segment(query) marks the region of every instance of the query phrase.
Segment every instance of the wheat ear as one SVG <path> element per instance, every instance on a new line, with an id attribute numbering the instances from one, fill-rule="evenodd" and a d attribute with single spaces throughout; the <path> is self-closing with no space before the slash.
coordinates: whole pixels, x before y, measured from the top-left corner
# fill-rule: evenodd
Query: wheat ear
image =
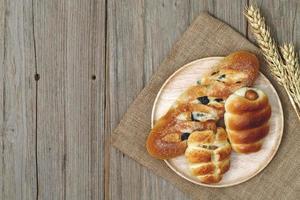
<path id="1" fill-rule="evenodd" d="M 300 77 L 299 60 L 294 47 L 292 44 L 287 45 L 283 45 L 280 50 L 282 57 L 280 55 L 275 40 L 271 36 L 269 27 L 266 25 L 264 17 L 262 16 L 258 7 L 254 5 L 250 5 L 249 7 L 246 7 L 244 14 L 248 20 L 257 42 L 262 51 L 263 54 L 272 74 L 275 78 L 285 89 L 291 102 L 293 107 L 296 112 L 300 121 Z"/>

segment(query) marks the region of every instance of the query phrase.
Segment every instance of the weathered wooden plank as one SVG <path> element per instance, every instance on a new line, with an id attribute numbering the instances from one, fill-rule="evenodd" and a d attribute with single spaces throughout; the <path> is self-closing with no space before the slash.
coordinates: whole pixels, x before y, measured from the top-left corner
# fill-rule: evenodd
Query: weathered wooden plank
<path id="1" fill-rule="evenodd" d="M 176 40 L 178 39 L 187 28 L 190 22 L 190 18 L 189 14 L 190 10 L 190 4 L 186 1 L 145 1 L 144 6 L 144 39 L 144 81 L 148 82 L 151 76 L 157 69 L 156 69 L 167 54 Z"/>
<path id="2" fill-rule="evenodd" d="M 148 80 L 161 60 L 166 54 L 175 40 L 185 30 L 189 23 L 188 12 L 189 7 L 186 2 L 178 1 L 147 1 L 143 2 L 131 1 L 110 1 L 108 5 L 108 52 L 110 88 L 110 96 L 109 98 L 111 114 L 109 119 L 111 131 L 117 124 L 129 105 Z M 112 149 L 110 168 L 110 199 L 186 199 L 185 195 L 180 192 L 170 184 L 156 176 L 116 150 Z"/>
<path id="3" fill-rule="evenodd" d="M 38 159 L 39 193 L 39 199 L 104 199 L 104 194 L 102 190 L 104 180 L 103 169 L 104 155 L 100 149 L 104 149 L 104 109 L 105 77 L 105 0 L 90 0 L 62 1 L 56 0 L 54 1 L 35 1 L 35 11 L 37 51 L 37 70 L 41 77 L 38 83 Z"/>
<path id="4" fill-rule="evenodd" d="M 100 151 L 104 148 L 104 115 L 105 67 L 105 4 L 105 0 L 77 0 L 70 2 L 68 6 L 67 25 L 67 53 L 65 87 L 66 102 L 65 107 L 66 141 L 66 199 L 101 199 L 105 196 L 102 191 L 103 186 L 104 158 L 104 151 Z"/>
<path id="5" fill-rule="evenodd" d="M 6 1 L 0 0 L 0 7 L 0 74 L 1 78 L 0 91 L 0 111 L 1 109 L 0 122 L 1 135 L 0 144 L 0 199 L 35 199 L 37 194 L 36 170 L 35 161 L 35 152 L 36 144 L 35 139 L 36 133 L 35 129 L 36 119 L 36 83 L 34 79 L 35 69 L 35 60 L 33 32 L 32 11 L 32 5 L 31 0 L 17 1 L 16 0 Z"/>
<path id="6" fill-rule="evenodd" d="M 246 20 L 243 16 L 243 11 L 245 7 L 247 4 L 247 0 L 212 0 L 214 1 L 206 0 L 200 0 L 202 1 L 195 0 L 191 0 L 191 8 L 190 17 L 192 21 L 195 17 L 197 17 L 200 11 L 207 11 L 214 16 L 219 19 L 225 22 L 235 29 L 236 30 L 245 35 L 247 31 L 246 30 L 247 24 Z"/>
<path id="7" fill-rule="evenodd" d="M 107 119 L 108 123 L 106 128 L 108 133 L 115 127 L 121 117 L 125 112 L 128 105 L 142 88 L 143 86 L 143 66 L 144 36 L 143 25 L 144 15 L 142 7 L 144 2 L 142 1 L 135 1 L 108 1 L 108 23 L 107 58 L 109 70 L 108 72 L 109 92 L 107 98 L 108 107 L 110 111 Z M 111 159 L 107 158 L 110 162 L 109 167 L 105 173 L 109 173 L 109 181 L 105 182 L 110 185 L 110 191 L 106 191 L 106 199 L 139 199 L 140 193 L 130 191 L 132 185 L 139 190 L 141 187 L 141 178 L 140 174 L 141 168 L 137 163 L 131 162 L 119 152 L 114 149 L 112 149 Z"/>
<path id="8" fill-rule="evenodd" d="M 66 1 L 34 1 L 34 16 L 36 43 L 37 55 L 36 54 L 37 64 L 37 71 L 40 76 L 40 80 L 38 81 L 37 116 L 37 155 L 38 173 L 39 199 L 63 199 L 66 195 L 65 189 L 66 179 L 66 125 L 65 116 L 66 92 L 65 84 L 67 56 L 66 48 L 67 42 L 66 37 L 67 13 L 66 9 L 67 4 Z"/>
<path id="9" fill-rule="evenodd" d="M 148 1 L 138 2 L 134 1 L 109 1 L 108 6 L 108 46 L 109 86 L 109 99 L 107 100 L 111 113 L 108 119 L 109 123 L 108 130 L 112 130 L 117 124 L 131 102 L 141 89 L 148 81 L 158 65 L 166 55 L 172 45 L 180 36 L 194 18 L 198 15 L 200 11 L 208 10 L 221 19 L 229 21 L 229 23 L 242 33 L 246 33 L 246 24 L 244 20 L 241 21 L 241 11 L 247 1 L 226 1 L 226 3 L 219 1 L 190 1 Z M 112 148 L 110 168 L 110 199 L 188 199 L 190 198 L 171 185 L 171 184 L 156 176 L 116 150 Z"/>

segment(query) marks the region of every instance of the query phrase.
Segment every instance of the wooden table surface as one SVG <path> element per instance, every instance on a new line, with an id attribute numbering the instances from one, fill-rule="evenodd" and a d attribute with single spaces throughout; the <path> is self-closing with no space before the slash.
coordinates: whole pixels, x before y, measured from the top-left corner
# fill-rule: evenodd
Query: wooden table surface
<path id="1" fill-rule="evenodd" d="M 0 127 L 1 133 L 0 146 L 0 200 L 19 199 L 69 199 L 73 200 L 94 199 L 137 200 L 168 199 L 176 200 L 191 199 L 185 194 L 109 145 L 110 133 L 116 126 L 129 105 L 147 83 L 161 61 L 166 56 L 172 45 L 201 11 L 208 11 L 213 15 L 229 24 L 246 37 L 252 39 L 247 23 L 242 14 L 243 8 L 253 0 L 96 0 L 0 0 L 0 74 L 1 78 L 0 91 Z M 256 2 L 261 8 L 279 42 L 294 42 L 300 48 L 300 2 L 296 0 L 260 0 Z"/>

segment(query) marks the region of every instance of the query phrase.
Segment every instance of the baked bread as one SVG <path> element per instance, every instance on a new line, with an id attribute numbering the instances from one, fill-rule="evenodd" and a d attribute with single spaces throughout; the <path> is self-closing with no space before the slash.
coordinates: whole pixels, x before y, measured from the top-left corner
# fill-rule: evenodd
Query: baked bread
<path id="1" fill-rule="evenodd" d="M 229 170 L 230 165 L 230 161 L 231 147 L 227 139 L 227 135 L 224 129 L 219 127 L 215 133 L 211 130 L 197 131 L 193 132 L 189 137 L 187 142 L 188 146 L 185 152 L 185 155 L 189 164 L 190 170 L 192 174 L 198 178 L 201 182 L 206 183 L 215 183 L 219 182 L 222 178 L 223 174 Z"/>
<path id="2" fill-rule="evenodd" d="M 201 85 L 207 86 L 207 96 L 216 96 L 226 98 L 236 90 L 242 87 L 248 86 L 252 86 L 257 77 L 259 73 L 259 62 L 256 56 L 250 52 L 244 51 L 238 51 L 229 55 L 222 60 L 217 66 L 212 69 L 212 71 L 203 76 L 201 80 Z"/>
<path id="3" fill-rule="evenodd" d="M 207 96 L 208 90 L 207 92 L 207 87 L 202 85 L 194 85 L 196 86 L 192 86 L 186 90 L 183 94 L 180 95 L 173 106 L 173 108 L 175 108 L 179 105 L 187 103 L 195 104 L 199 104 L 206 105 L 212 108 L 214 108 L 217 113 L 219 118 L 223 118 L 224 113 L 225 111 L 224 107 L 225 99 L 217 96 Z"/>
<path id="4" fill-rule="evenodd" d="M 187 146 L 186 141 L 186 136 L 192 132 L 198 130 L 215 130 L 217 121 L 223 118 L 225 109 L 224 108 L 225 99 L 233 92 L 240 87 L 252 85 L 258 74 L 258 61 L 255 55 L 244 51 L 240 51 L 231 54 L 225 58 L 210 72 L 203 77 L 199 84 L 190 87 L 180 96 L 167 113 L 156 122 L 148 137 L 146 144 L 147 149 L 150 155 L 159 159 L 169 159 L 180 155 L 184 153 Z"/>
<path id="5" fill-rule="evenodd" d="M 175 157 L 184 154 L 187 145 L 186 141 L 190 133 L 197 130 L 216 130 L 216 122 L 219 118 L 215 110 L 209 106 L 198 104 L 192 104 L 188 103 L 186 104 L 181 104 L 176 107 L 168 111 L 167 114 L 158 120 L 153 128 L 150 133 L 147 140 L 146 146 L 149 153 L 152 156 L 159 159 L 167 159 Z"/>
<path id="6" fill-rule="evenodd" d="M 255 152 L 260 150 L 263 142 L 264 137 L 268 134 L 269 130 L 269 124 L 268 122 L 271 116 L 271 108 L 266 94 L 262 90 L 255 88 L 244 87 L 236 91 L 226 100 L 225 107 L 226 113 L 225 111 L 224 119 L 228 136 L 232 146 L 233 150 L 239 153 L 248 153 Z"/>

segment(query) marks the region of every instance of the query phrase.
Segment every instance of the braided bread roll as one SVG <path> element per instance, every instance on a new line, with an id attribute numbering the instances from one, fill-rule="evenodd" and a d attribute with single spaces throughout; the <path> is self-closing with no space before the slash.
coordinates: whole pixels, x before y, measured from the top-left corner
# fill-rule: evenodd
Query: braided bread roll
<path id="1" fill-rule="evenodd" d="M 236 91 L 226 100 L 225 105 L 225 111 L 224 119 L 228 136 L 232 146 L 233 150 L 239 153 L 248 153 L 255 152 L 260 150 L 263 142 L 264 137 L 268 134 L 269 130 L 269 124 L 268 122 L 271 116 L 271 108 L 266 94 L 262 90 L 255 88 L 244 87 Z"/>
<path id="2" fill-rule="evenodd" d="M 187 142 L 188 146 L 186 150 L 185 155 L 189 164 L 192 175 L 196 176 L 201 182 L 206 183 L 215 183 L 219 182 L 222 178 L 223 174 L 229 170 L 230 165 L 230 161 L 231 147 L 227 139 L 227 134 L 223 128 L 219 127 L 216 132 L 210 130 L 198 131 L 193 132 L 189 137 Z"/>

